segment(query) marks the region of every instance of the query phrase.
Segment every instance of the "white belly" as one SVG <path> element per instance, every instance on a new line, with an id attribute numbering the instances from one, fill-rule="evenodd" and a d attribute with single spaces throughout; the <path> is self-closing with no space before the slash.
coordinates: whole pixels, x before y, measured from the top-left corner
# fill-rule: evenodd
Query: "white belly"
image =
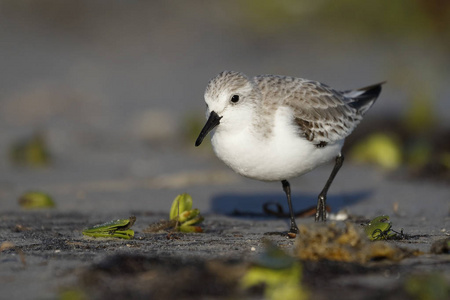
<path id="1" fill-rule="evenodd" d="M 282 128 L 277 128 L 269 138 L 259 138 L 248 131 L 244 130 L 237 134 L 228 134 L 219 130 L 212 136 L 212 145 L 217 156 L 237 173 L 250 178 L 266 181 L 278 181 L 295 177 L 302 175 L 338 156 L 344 142 L 343 141 L 320 148 L 303 138 L 296 132 Z"/>

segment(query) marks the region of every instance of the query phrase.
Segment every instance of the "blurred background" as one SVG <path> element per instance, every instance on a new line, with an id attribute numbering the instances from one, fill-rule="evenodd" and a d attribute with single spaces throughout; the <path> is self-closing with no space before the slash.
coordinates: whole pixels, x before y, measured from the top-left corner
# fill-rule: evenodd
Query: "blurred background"
<path id="1" fill-rule="evenodd" d="M 387 80 L 380 98 L 346 146 L 354 161 L 367 162 L 395 172 L 401 169 L 405 178 L 430 178 L 449 183 L 450 157 L 450 87 L 450 2 L 443 0 L 356 1 L 307 0 L 185 1 L 122 1 L 0 0 L 0 197 L 5 199 L 31 188 L 47 189 L 54 193 L 84 199 L 92 181 L 98 182 L 98 190 L 123 191 L 136 188 L 136 182 L 157 177 L 162 188 L 167 181 L 159 176 L 188 170 L 224 168 L 207 147 L 194 149 L 194 141 L 204 121 L 203 93 L 209 79 L 222 70 L 242 71 L 249 76 L 260 74 L 281 74 L 317 80 L 343 91 Z M 74 183 L 83 184 L 72 189 Z M 75 208 L 74 203 L 65 207 Z"/>

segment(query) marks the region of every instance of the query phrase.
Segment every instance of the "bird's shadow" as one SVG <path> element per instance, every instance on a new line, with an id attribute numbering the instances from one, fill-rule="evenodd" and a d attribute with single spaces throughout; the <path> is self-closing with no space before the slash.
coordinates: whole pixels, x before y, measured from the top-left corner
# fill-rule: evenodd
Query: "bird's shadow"
<path id="1" fill-rule="evenodd" d="M 231 193 L 224 193 L 213 196 L 211 203 L 211 211 L 214 213 L 228 215 L 246 217 L 244 216 L 269 217 L 264 212 L 263 206 L 267 203 L 278 203 L 282 207 L 284 212 L 288 212 L 288 205 L 284 193 L 247 194 Z M 362 190 L 357 192 L 337 194 L 330 194 L 327 198 L 327 205 L 331 207 L 331 212 L 335 213 L 344 208 L 359 202 L 367 198 L 372 194 L 372 190 Z M 300 211 L 316 205 L 318 194 L 311 194 L 297 193 L 292 195 L 292 199 L 294 212 Z"/>

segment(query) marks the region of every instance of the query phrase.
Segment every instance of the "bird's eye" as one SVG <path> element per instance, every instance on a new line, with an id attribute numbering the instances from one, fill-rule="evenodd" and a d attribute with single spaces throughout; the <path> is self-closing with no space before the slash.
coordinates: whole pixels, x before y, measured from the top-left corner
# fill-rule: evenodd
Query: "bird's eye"
<path id="1" fill-rule="evenodd" d="M 236 103 L 240 100 L 240 99 L 239 95 L 233 95 L 231 98 L 231 102 Z"/>

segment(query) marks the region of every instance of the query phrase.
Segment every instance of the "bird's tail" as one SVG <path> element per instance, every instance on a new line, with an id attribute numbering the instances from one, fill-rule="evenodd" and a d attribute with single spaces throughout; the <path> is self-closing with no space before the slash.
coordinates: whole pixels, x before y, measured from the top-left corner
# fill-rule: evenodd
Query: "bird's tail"
<path id="1" fill-rule="evenodd" d="M 378 97 L 382 89 L 382 85 L 386 82 L 382 82 L 377 84 L 354 90 L 343 91 L 343 95 L 352 100 L 348 104 L 353 108 L 357 109 L 358 113 L 362 115 L 371 107 Z"/>

